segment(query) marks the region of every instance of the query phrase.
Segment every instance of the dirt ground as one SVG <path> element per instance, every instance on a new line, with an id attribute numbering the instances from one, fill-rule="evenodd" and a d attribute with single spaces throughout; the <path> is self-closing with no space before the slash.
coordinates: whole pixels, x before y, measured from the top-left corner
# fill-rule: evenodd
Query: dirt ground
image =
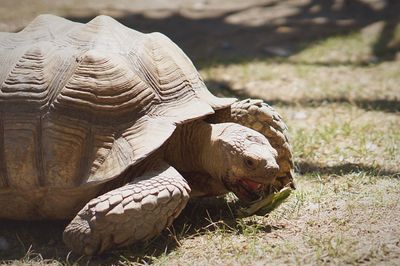
<path id="1" fill-rule="evenodd" d="M 77 257 L 69 253 L 62 242 L 61 237 L 66 221 L 25 222 L 0 221 L 0 262 L 4 264 L 34 264 L 135 265 L 140 264 L 183 265 L 252 265 L 309 264 L 316 265 L 335 264 L 400 265 L 400 259 L 400 115 L 400 0 L 302 0 L 264 1 L 192 0 L 159 1 L 99 0 L 79 1 L 45 0 L 41 1 L 1 0 L 0 11 L 0 31 L 16 32 L 24 27 L 38 14 L 47 13 L 59 15 L 78 22 L 86 22 L 98 14 L 110 15 L 128 27 L 145 32 L 159 31 L 167 35 L 181 47 L 194 62 L 212 93 L 222 96 L 232 96 L 242 99 L 249 97 L 264 99 L 280 112 L 288 125 L 294 152 L 298 188 L 283 205 L 266 217 L 232 218 L 225 199 L 208 199 L 191 202 L 171 228 L 152 241 L 95 257 Z"/>

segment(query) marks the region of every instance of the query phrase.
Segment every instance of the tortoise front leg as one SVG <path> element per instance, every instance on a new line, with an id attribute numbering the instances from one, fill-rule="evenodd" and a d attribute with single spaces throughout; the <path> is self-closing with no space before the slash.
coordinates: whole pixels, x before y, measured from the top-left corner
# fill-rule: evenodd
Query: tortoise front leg
<path id="1" fill-rule="evenodd" d="M 235 102 L 230 109 L 225 109 L 217 111 L 215 115 L 210 120 L 210 122 L 218 123 L 225 122 L 234 122 L 253 129 L 264 135 L 270 143 L 272 147 L 276 149 L 278 153 L 278 157 L 277 161 L 280 169 L 274 186 L 278 191 L 289 183 L 294 189 L 293 170 L 293 163 L 291 147 L 288 137 L 287 127 L 282 118 L 273 108 L 261 100 L 257 99 L 247 99 L 241 101 Z"/>
<path id="2" fill-rule="evenodd" d="M 173 220 L 177 217 L 188 201 L 190 189 L 185 179 L 172 167 L 163 162 L 160 162 L 141 176 L 135 179 L 134 181 L 91 200 L 86 205 L 76 216 L 66 228 L 63 235 L 64 241 L 69 248 L 73 251 L 80 254 L 90 255 L 100 253 L 111 248 L 125 246 L 140 241 L 149 239 L 157 235 L 165 228 L 171 225 Z"/>

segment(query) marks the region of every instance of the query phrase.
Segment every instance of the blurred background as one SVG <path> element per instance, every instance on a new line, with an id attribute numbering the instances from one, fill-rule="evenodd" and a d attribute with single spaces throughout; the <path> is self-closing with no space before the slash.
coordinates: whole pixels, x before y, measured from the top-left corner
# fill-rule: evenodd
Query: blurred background
<path id="1" fill-rule="evenodd" d="M 400 184 L 400 0 L 171 0 L 167 1 L 105 0 L 0 0 L 0 31 L 18 32 L 39 14 L 48 13 L 58 15 L 74 21 L 86 23 L 99 14 L 109 15 L 128 27 L 144 32 L 160 31 L 170 37 L 192 59 L 212 93 L 222 96 L 261 98 L 278 110 L 288 125 L 293 147 L 298 188 L 288 201 L 266 218 L 233 219 L 227 214 L 221 214 L 221 205 L 212 204 L 201 208 L 197 204 L 182 214 L 172 229 L 148 245 L 115 253 L 106 260 L 112 264 L 148 263 L 171 264 L 246 264 L 251 261 L 258 265 L 272 264 L 341 264 L 400 265 L 400 206 L 399 202 Z M 0 258 L 32 264 L 37 261 L 70 264 L 68 252 L 62 243 L 61 233 L 65 224 L 0 222 Z M 106 264 L 105 257 L 94 258 L 94 264 Z"/>
<path id="2" fill-rule="evenodd" d="M 207 61 L 209 60 L 223 62 L 227 59 L 248 60 L 256 58 L 261 59 L 273 56 L 288 57 L 319 41 L 331 36 L 344 35 L 363 29 L 369 26 L 374 26 L 377 35 L 371 43 L 370 54 L 366 53 L 359 58 L 329 58 L 335 62 L 349 63 L 358 59 L 363 63 L 375 62 L 379 60 L 394 60 L 399 47 L 399 40 L 393 39 L 398 31 L 396 27 L 400 19 L 400 3 L 396 0 L 282 0 L 265 0 L 232 1 L 226 0 L 178 0 L 164 1 L 160 0 L 150 1 L 120 0 L 90 0 L 86 1 L 74 0 L 1 0 L 0 15 L 0 30 L 14 32 L 21 29 L 39 14 L 50 13 L 65 17 L 74 21 L 85 22 L 100 14 L 112 16 L 126 26 L 145 32 L 160 31 L 167 35 L 181 47 L 195 60 Z"/>

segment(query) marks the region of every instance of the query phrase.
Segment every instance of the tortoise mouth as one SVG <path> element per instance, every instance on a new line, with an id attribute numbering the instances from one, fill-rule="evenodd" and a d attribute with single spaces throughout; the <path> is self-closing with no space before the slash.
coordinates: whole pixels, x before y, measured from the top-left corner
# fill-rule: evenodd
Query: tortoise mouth
<path id="1" fill-rule="evenodd" d="M 265 184 L 256 182 L 245 178 L 239 178 L 233 183 L 229 186 L 231 191 L 242 201 L 247 204 L 252 202 L 257 201 L 264 197 L 269 186 Z"/>

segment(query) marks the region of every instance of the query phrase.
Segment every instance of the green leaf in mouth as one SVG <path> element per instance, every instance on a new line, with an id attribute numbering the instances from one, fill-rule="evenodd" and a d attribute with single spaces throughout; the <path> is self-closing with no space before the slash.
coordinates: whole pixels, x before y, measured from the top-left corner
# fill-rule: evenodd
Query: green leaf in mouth
<path id="1" fill-rule="evenodd" d="M 254 202 L 247 206 L 243 207 L 239 207 L 236 213 L 239 218 L 242 218 L 254 215 L 263 216 L 269 213 L 273 210 L 275 209 L 283 202 L 288 198 L 292 191 L 292 189 L 288 187 L 285 187 L 279 191 L 269 195 L 266 197 Z"/>

